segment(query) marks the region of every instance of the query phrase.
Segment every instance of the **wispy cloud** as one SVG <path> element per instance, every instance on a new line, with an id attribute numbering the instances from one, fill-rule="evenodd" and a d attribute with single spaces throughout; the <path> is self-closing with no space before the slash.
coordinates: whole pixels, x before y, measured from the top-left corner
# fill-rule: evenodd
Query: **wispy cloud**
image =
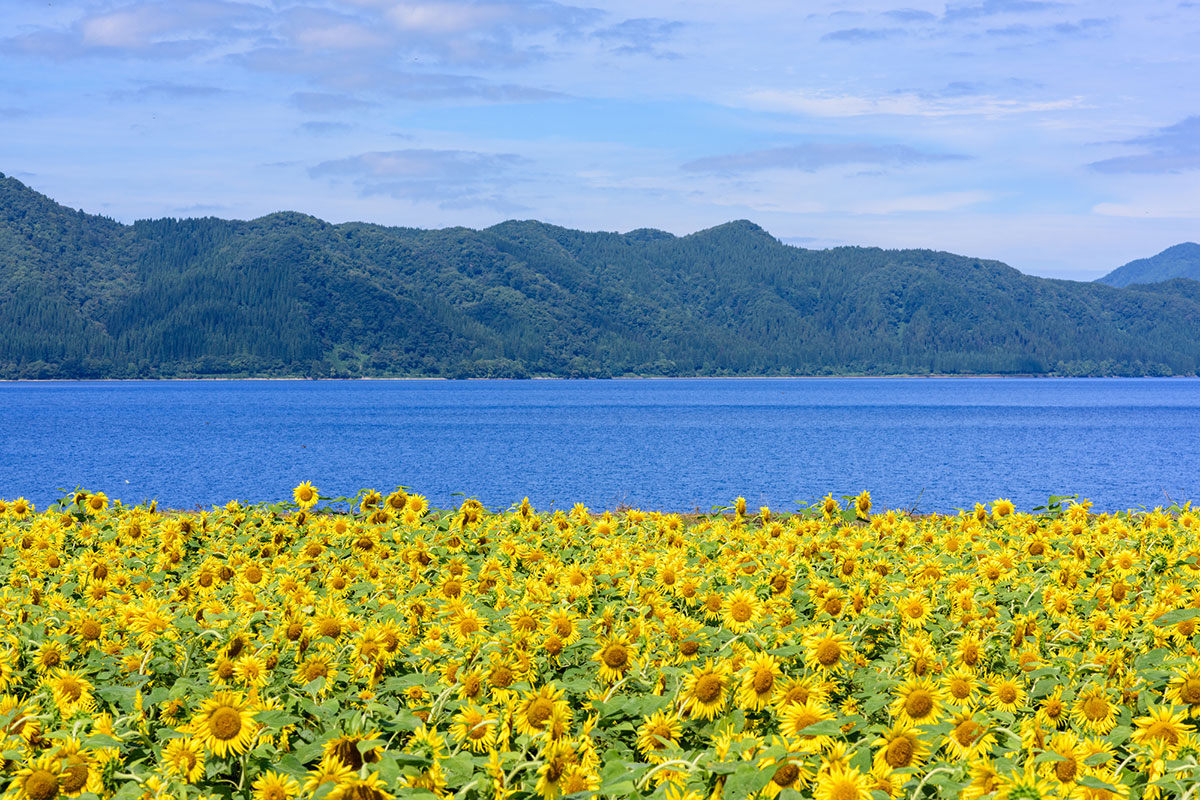
<path id="1" fill-rule="evenodd" d="M 302 112 L 318 114 L 325 113 L 334 113 L 371 107 L 374 103 L 362 100 L 347 94 L 338 93 L 303 91 L 305 92 L 294 92 L 289 99 L 290 104 Z"/>
<path id="2" fill-rule="evenodd" d="M 433 202 L 444 208 L 488 207 L 507 212 L 522 208 L 504 196 L 504 188 L 514 181 L 513 171 L 529 161 L 515 154 L 414 148 L 401 150 L 368 152 L 345 158 L 323 162 L 309 169 L 310 177 L 352 182 L 363 196 L 384 195 L 416 202 Z"/>
<path id="3" fill-rule="evenodd" d="M 947 6 L 943 20 L 949 22 L 1006 14 L 1018 14 L 1048 11 L 1065 7 L 1064 3 L 1039 0 L 983 0 L 983 2 L 976 2 Z"/>
<path id="4" fill-rule="evenodd" d="M 1126 140 L 1122 144 L 1140 148 L 1143 152 L 1132 155 L 1115 157 L 1091 163 L 1090 167 L 1094 170 L 1105 173 L 1176 173 L 1200 169 L 1200 116 L 1190 116 L 1179 122 L 1159 129 L 1152 133 Z"/>
<path id="5" fill-rule="evenodd" d="M 906 35 L 906 31 L 900 28 L 867 28 L 858 27 L 838 30 L 825 34 L 820 38 L 824 41 L 832 41 L 856 43 L 878 41 Z"/>
<path id="6" fill-rule="evenodd" d="M 960 154 L 924 152 L 905 145 L 881 145 L 865 143 L 807 143 L 799 145 L 703 158 L 683 164 L 682 168 L 689 171 L 733 174 L 775 169 L 793 169 L 810 172 L 831 166 L 851 164 L 898 166 L 959 160 L 965 160 L 969 157 Z"/>
<path id="7" fill-rule="evenodd" d="M 174 0 L 167 2 L 145 0 L 109 9 L 98 9 L 85 14 L 65 29 L 48 27 L 0 40 L 0 46 L 10 52 L 61 60 L 86 57 L 131 57 L 157 59 L 182 58 L 208 51 L 237 39 L 261 34 L 270 13 L 257 5 L 221 0 Z"/>
<path id="8" fill-rule="evenodd" d="M 147 100 L 159 98 L 182 99 L 208 98 L 229 93 L 227 89 L 215 86 L 160 82 L 145 84 L 134 89 L 120 90 L 115 90 L 109 93 L 109 98 L 117 100 Z"/>
<path id="9" fill-rule="evenodd" d="M 990 95 L 935 96 L 914 92 L 906 92 L 872 96 L 827 93 L 802 90 L 759 89 L 750 91 L 732 101 L 736 104 L 764 111 L 798 113 L 821 117 L 854 117 L 872 115 L 891 115 L 929 117 L 968 116 L 997 117 L 1074 108 L 1082 105 L 1079 98 L 1045 101 L 1030 101 Z"/>
<path id="10" fill-rule="evenodd" d="M 613 52 L 628 54 L 641 54 L 659 57 L 679 57 L 675 53 L 663 50 L 662 46 L 671 39 L 685 26 L 682 22 L 660 18 L 634 18 L 596 30 L 593 35 L 597 38 L 613 45 Z"/>
<path id="11" fill-rule="evenodd" d="M 898 22 L 907 23 L 918 23 L 931 22 L 937 19 L 936 15 L 930 12 L 924 10 L 908 8 L 901 8 L 883 12 L 883 15 Z"/>
<path id="12" fill-rule="evenodd" d="M 311 135 L 326 135 L 346 132 L 351 130 L 355 127 L 353 124 L 333 121 L 318 120 L 304 122 L 299 126 L 299 130 L 303 133 Z"/>

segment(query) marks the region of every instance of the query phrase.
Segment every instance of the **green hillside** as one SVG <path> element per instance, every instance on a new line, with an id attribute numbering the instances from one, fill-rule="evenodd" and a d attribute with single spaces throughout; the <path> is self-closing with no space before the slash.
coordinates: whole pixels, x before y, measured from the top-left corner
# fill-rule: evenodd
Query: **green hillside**
<path id="1" fill-rule="evenodd" d="M 1026 276 L 1004 264 L 932 251 L 850 247 L 816 251 L 786 246 L 749 221 L 733 222 L 680 238 L 647 228 L 623 234 L 582 232 L 529 221 L 504 223 L 484 230 L 392 228 L 359 223 L 333 225 L 298 213 L 280 213 L 249 221 L 161 219 L 127 225 L 63 208 L 15 180 L 0 176 L 0 377 L 345 376 L 443 376 L 792 375 L 934 373 L 1196 374 L 1200 369 L 1200 284 L 1187 281 L 1131 289 Z"/>
<path id="2" fill-rule="evenodd" d="M 1123 287 L 1138 284 L 1156 283 L 1177 278 L 1183 278 L 1200 281 L 1200 244 L 1186 242 L 1169 248 L 1151 257 L 1132 261 L 1114 270 L 1096 281 L 1114 286 Z"/>

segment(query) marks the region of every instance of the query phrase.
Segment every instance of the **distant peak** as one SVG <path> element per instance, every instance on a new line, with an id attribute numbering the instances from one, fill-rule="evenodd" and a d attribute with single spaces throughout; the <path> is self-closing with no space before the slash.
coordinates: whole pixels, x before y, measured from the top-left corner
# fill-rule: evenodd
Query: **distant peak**
<path id="1" fill-rule="evenodd" d="M 725 236 L 729 235 L 754 236 L 761 236 L 769 238 L 773 241 L 777 241 L 772 235 L 759 225 L 749 220 L 743 219 L 738 219 L 696 232 L 696 236 Z"/>
<path id="2" fill-rule="evenodd" d="M 662 230 L 651 228 L 638 228 L 623 234 L 625 239 L 631 241 L 644 242 L 666 240 L 670 240 L 676 238 L 673 234 Z"/>
<path id="3" fill-rule="evenodd" d="M 1200 252 L 1200 244 L 1192 242 L 1184 242 L 1170 247 L 1161 252 L 1159 255 L 1175 255 L 1190 254 Z"/>

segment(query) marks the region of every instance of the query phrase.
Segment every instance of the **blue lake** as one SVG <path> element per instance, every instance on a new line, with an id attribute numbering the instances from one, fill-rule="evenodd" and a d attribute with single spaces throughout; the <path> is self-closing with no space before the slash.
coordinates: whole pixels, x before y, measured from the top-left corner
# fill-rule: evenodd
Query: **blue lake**
<path id="1" fill-rule="evenodd" d="M 1077 494 L 1108 510 L 1200 500 L 1200 379 L 686 379 L 593 381 L 117 382 L 0 383 L 0 498 L 24 496 L 41 507 L 78 484 L 130 503 L 156 498 L 162 506 L 189 508 L 242 500 L 284 500 L 301 480 L 310 480 L 327 496 L 406 485 L 444 507 L 462 492 L 492 507 L 506 507 L 527 495 L 538 508 L 565 508 L 579 501 L 597 510 L 623 504 L 666 510 L 706 509 L 744 495 L 751 505 L 785 510 L 832 492 L 836 497 L 870 489 L 876 506 L 947 510 L 1007 496 L 1025 511 L 1044 502 L 1049 494 Z"/>

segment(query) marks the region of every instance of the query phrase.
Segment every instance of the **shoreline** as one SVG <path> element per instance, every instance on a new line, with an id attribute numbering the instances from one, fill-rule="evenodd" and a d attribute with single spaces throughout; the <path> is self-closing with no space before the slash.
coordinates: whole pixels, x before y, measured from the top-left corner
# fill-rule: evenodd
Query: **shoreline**
<path id="1" fill-rule="evenodd" d="M 977 374 L 902 374 L 872 375 L 868 374 L 781 376 L 773 375 L 721 376 L 702 375 L 688 376 L 615 376 L 607 378 L 578 378 L 547 376 L 524 378 L 450 378 L 435 376 L 413 377 L 367 377 L 314 379 L 302 377 L 174 377 L 152 378 L 34 378 L 0 379 L 0 384 L 106 383 L 259 382 L 350 383 L 355 382 L 429 382 L 466 383 L 486 381 L 516 383 L 539 381 L 583 382 L 612 381 L 676 381 L 695 380 L 718 381 L 762 381 L 771 380 L 794 381 L 859 380 L 917 380 L 1035 379 L 1056 380 L 1197 380 L 1200 376 L 1188 375 L 1155 376 L 1149 375 L 1125 376 L 1072 376 L 1031 373 L 1027 374 L 1008 374 L 981 373 Z"/>

